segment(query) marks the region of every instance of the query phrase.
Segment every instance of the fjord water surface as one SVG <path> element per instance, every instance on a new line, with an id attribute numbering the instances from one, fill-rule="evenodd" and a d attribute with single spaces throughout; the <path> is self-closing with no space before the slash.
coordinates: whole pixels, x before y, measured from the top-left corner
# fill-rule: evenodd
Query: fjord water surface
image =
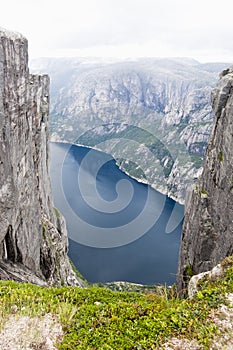
<path id="1" fill-rule="evenodd" d="M 163 283 L 170 284 L 175 283 L 182 224 L 183 206 L 177 204 L 171 199 L 153 189 L 149 186 L 138 182 L 121 171 L 112 157 L 102 152 L 79 146 L 61 143 L 51 143 L 51 179 L 55 205 L 65 217 L 69 236 L 69 256 L 78 269 L 89 282 L 101 282 L 124 281 L 145 284 L 156 284 Z M 168 234 L 166 228 L 173 211 L 176 204 L 176 214 L 173 218 L 172 222 L 174 229 Z M 123 187 L 117 188 L 120 183 Z"/>

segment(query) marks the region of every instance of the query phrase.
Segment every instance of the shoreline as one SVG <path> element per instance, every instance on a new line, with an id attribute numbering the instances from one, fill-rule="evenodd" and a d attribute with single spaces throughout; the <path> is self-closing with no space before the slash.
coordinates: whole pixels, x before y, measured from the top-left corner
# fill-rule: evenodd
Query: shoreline
<path id="1" fill-rule="evenodd" d="M 119 164 L 117 160 L 113 155 L 98 148 L 94 146 L 89 146 L 77 143 L 74 143 L 62 140 L 54 141 L 50 140 L 51 143 L 60 143 L 83 147 L 91 149 L 108 154 L 110 156 L 113 158 L 116 164 L 121 171 L 131 178 L 135 180 L 139 183 L 142 183 L 149 186 L 153 189 L 173 200 L 177 203 L 184 206 L 185 205 L 185 201 L 168 194 L 168 193 L 165 189 L 159 188 L 154 184 L 152 184 L 145 180 L 137 178 L 138 177 L 133 176 L 129 173 Z"/>

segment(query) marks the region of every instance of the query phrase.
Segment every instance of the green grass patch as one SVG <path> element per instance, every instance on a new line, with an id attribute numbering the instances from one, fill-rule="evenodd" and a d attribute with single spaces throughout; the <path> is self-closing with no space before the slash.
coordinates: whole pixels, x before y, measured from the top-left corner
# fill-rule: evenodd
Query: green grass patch
<path id="1" fill-rule="evenodd" d="M 184 337 L 188 339 L 197 339 L 204 349 L 209 349 L 212 337 L 219 332 L 208 316 L 212 309 L 217 307 L 224 300 L 225 292 L 233 292 L 233 274 L 232 263 L 228 259 L 225 277 L 218 281 L 212 282 L 204 281 L 201 289 L 193 300 L 183 299 L 178 299 L 168 287 L 161 288 L 159 294 L 149 291 L 145 293 L 125 292 L 114 292 L 105 288 L 95 287 L 90 287 L 83 289 L 70 287 L 52 288 L 43 288 L 33 285 L 6 281 L 0 281 L 0 325 L 3 325 L 6 318 L 11 312 L 13 306 L 17 306 L 17 313 L 32 316 L 38 316 L 48 313 L 56 315 L 62 324 L 65 334 L 59 349 L 154 349 L 158 348 L 171 337 Z"/>

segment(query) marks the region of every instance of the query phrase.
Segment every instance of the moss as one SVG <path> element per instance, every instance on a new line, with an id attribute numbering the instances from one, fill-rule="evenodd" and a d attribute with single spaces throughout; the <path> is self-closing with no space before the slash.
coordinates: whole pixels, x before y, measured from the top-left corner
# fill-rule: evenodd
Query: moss
<path id="1" fill-rule="evenodd" d="M 194 275 L 193 268 L 191 264 L 189 264 L 186 268 L 186 272 L 188 277 L 190 278 Z"/>
<path id="2" fill-rule="evenodd" d="M 61 286 L 64 287 L 65 285 L 65 283 L 63 279 L 61 281 Z"/>
<path id="3" fill-rule="evenodd" d="M 54 207 L 54 211 L 57 218 L 59 218 L 61 215 L 58 209 Z"/>
<path id="4" fill-rule="evenodd" d="M 223 162 L 223 155 L 221 150 L 218 155 L 218 158 L 220 162 Z"/>
<path id="5" fill-rule="evenodd" d="M 44 241 L 46 238 L 47 226 L 43 221 L 42 223 L 42 234 Z"/>
<path id="6" fill-rule="evenodd" d="M 207 195 L 208 197 L 208 193 L 203 187 L 201 190 L 201 194 Z"/>

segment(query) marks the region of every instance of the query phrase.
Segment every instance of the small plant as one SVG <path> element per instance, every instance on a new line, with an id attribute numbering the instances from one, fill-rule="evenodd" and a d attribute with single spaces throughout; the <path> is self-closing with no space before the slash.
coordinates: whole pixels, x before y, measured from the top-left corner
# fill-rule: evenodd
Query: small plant
<path id="1" fill-rule="evenodd" d="M 190 278 L 194 275 L 193 268 L 191 264 L 189 264 L 186 268 L 186 272 L 189 278 Z"/>
<path id="2" fill-rule="evenodd" d="M 223 162 L 223 155 L 221 150 L 218 155 L 218 158 L 220 162 Z"/>
<path id="3" fill-rule="evenodd" d="M 54 211 L 57 218 L 59 218 L 61 215 L 59 211 L 56 207 L 54 207 Z"/>
<path id="4" fill-rule="evenodd" d="M 201 190 L 201 194 L 208 196 L 208 192 L 203 188 Z"/>

